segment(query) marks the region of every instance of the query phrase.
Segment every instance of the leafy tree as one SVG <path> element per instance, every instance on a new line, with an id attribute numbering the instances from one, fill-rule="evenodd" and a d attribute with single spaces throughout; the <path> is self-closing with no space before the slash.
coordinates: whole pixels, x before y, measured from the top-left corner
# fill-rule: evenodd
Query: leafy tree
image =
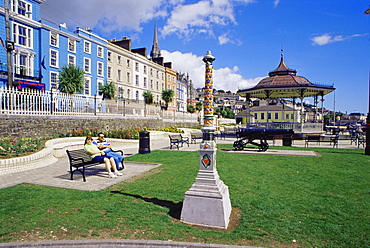
<path id="1" fill-rule="evenodd" d="M 203 103 L 199 101 L 197 102 L 196 103 L 196 107 L 195 108 L 198 112 L 202 111 L 203 107 Z"/>
<path id="2" fill-rule="evenodd" d="M 163 99 L 166 103 L 166 110 L 168 107 L 168 103 L 173 101 L 174 95 L 174 91 L 169 89 L 165 90 L 163 90 L 162 93 L 162 101 Z"/>
<path id="3" fill-rule="evenodd" d="M 153 103 L 153 96 L 152 92 L 148 91 L 146 91 L 143 93 L 144 101 L 146 104 L 149 104 Z"/>
<path id="4" fill-rule="evenodd" d="M 61 67 L 59 71 L 58 82 L 58 90 L 63 93 L 74 94 L 83 92 L 84 88 L 84 76 L 85 72 L 79 67 L 76 65 L 72 64 L 68 64 Z"/>
<path id="5" fill-rule="evenodd" d="M 194 113 L 196 110 L 194 106 L 192 105 L 188 105 L 187 107 L 187 111 L 190 113 Z"/>
<path id="6" fill-rule="evenodd" d="M 103 96 L 103 99 L 111 99 L 115 97 L 116 90 L 114 82 L 109 82 L 102 85 L 100 85 L 99 89 L 101 92 Z"/>

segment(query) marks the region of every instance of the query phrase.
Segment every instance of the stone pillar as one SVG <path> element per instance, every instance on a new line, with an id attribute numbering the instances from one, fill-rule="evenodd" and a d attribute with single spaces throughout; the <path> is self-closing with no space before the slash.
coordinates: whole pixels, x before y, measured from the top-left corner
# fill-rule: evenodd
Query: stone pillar
<path id="1" fill-rule="evenodd" d="M 213 82 L 212 77 L 213 71 L 212 64 L 215 59 L 209 50 L 203 60 L 206 65 L 206 71 L 204 101 L 204 115 L 202 131 L 203 133 L 203 140 L 200 146 L 200 166 L 196 180 L 189 190 L 185 193 L 185 197 L 181 214 L 181 221 L 185 223 L 190 224 L 209 227 L 226 229 L 228 227 L 231 210 L 231 205 L 228 188 L 219 177 L 216 167 L 216 144 L 214 140 L 214 131 L 215 133 L 213 110 Z"/>

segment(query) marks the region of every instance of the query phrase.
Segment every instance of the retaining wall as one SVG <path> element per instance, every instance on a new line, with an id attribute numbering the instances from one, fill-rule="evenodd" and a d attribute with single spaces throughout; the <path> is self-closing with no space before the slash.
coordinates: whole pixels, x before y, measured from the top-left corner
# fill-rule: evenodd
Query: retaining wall
<path id="1" fill-rule="evenodd" d="M 17 136 L 28 137 L 41 137 L 50 136 L 67 133 L 74 129 L 96 129 L 100 131 L 120 129 L 125 129 L 130 127 L 145 128 L 143 127 L 154 128 L 161 128 L 175 125 L 184 127 L 185 126 L 195 126 L 197 123 L 179 121 L 179 122 L 172 120 L 169 122 L 160 118 L 138 117 L 101 117 L 93 116 L 89 117 L 83 116 L 28 116 L 0 115 L 0 137 L 13 137 Z"/>

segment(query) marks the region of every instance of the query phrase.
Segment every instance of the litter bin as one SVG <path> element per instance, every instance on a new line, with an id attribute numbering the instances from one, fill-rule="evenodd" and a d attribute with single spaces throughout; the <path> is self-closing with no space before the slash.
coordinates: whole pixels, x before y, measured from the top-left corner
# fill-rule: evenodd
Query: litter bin
<path id="1" fill-rule="evenodd" d="M 293 139 L 292 135 L 283 135 L 283 141 L 282 139 L 283 146 L 292 146 L 292 139 Z"/>
<path id="2" fill-rule="evenodd" d="M 139 134 L 139 154 L 145 154 L 150 153 L 150 132 L 146 131 L 140 131 Z"/>

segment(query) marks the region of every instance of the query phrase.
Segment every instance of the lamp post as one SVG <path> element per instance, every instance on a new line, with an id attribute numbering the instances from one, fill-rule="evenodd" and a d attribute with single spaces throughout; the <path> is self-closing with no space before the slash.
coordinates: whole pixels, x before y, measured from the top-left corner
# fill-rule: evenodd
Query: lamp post
<path id="1" fill-rule="evenodd" d="M 217 228 L 227 229 L 231 212 L 231 206 L 228 188 L 220 179 L 216 167 L 216 144 L 214 140 L 214 135 L 215 129 L 213 111 L 213 81 L 212 77 L 213 73 L 213 69 L 212 64 L 215 59 L 209 50 L 203 60 L 206 65 L 205 89 L 204 94 L 204 112 L 202 132 L 203 132 L 203 140 L 200 145 L 200 166 L 196 180 L 189 190 L 185 193 L 185 197 L 181 214 L 181 219 L 184 223 L 202 226 Z"/>
<path id="2" fill-rule="evenodd" d="M 370 70 L 369 73 L 369 84 L 368 91 L 369 89 L 368 96 L 368 111 L 366 125 L 366 140 L 365 155 L 370 155 Z M 370 6 L 365 12 L 364 10 L 364 14 L 370 15 Z"/>
<path id="3" fill-rule="evenodd" d="M 6 40 L 7 60 L 8 78 L 7 82 L 8 86 L 8 88 L 11 88 L 13 84 L 13 76 L 12 57 L 12 52 L 14 49 L 14 42 L 11 41 L 10 26 L 10 21 L 9 4 L 9 0 L 5 0 L 4 2 L 5 12 L 5 16 L 6 36 Z"/>

